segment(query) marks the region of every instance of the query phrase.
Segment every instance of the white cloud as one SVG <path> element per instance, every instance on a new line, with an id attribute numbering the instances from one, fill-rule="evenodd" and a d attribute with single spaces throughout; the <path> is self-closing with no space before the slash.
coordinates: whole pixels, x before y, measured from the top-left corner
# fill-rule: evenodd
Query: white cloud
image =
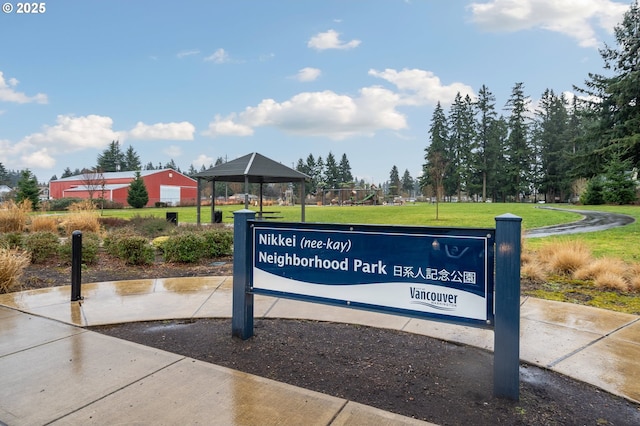
<path id="1" fill-rule="evenodd" d="M 473 98 L 475 97 L 473 89 L 468 85 L 462 83 L 456 82 L 447 85 L 443 85 L 440 79 L 433 72 L 417 69 L 403 69 L 401 72 L 393 69 L 385 69 L 383 72 L 372 69 L 367 73 L 375 77 L 381 78 L 395 85 L 403 94 L 401 103 L 407 105 L 435 105 L 438 101 L 442 104 L 450 104 L 454 100 L 457 93 L 460 92 L 463 97 L 467 94 Z"/>
<path id="2" fill-rule="evenodd" d="M 628 9 L 629 5 L 608 0 L 492 0 L 485 3 L 472 3 L 469 7 L 472 12 L 472 20 L 482 28 L 488 31 L 504 31 L 511 32 L 535 28 L 539 28 L 564 34 L 576 39 L 581 47 L 598 47 L 599 43 L 596 36 L 595 25 L 611 33 L 614 27 L 621 19 L 623 15 Z"/>
<path id="3" fill-rule="evenodd" d="M 92 115 L 77 117 L 69 115 L 59 115 L 54 126 L 44 126 L 43 131 L 31 134 L 14 144 L 8 141 L 1 141 L 1 150 L 12 167 L 20 168 L 24 167 L 45 169 L 54 167 L 56 163 L 56 156 L 82 150 L 88 148 L 102 148 L 108 145 L 111 141 L 120 139 L 121 133 L 112 130 L 113 120 L 109 117 Z"/>
<path id="4" fill-rule="evenodd" d="M 216 115 L 213 122 L 209 123 L 208 130 L 202 132 L 203 135 L 212 137 L 221 136 L 249 136 L 253 134 L 253 130 L 251 127 L 241 124 L 234 123 L 234 115 L 224 118 L 219 115 Z"/>
<path id="5" fill-rule="evenodd" d="M 209 56 L 208 56 L 203 60 L 213 62 L 219 64 L 225 63 L 231 61 L 230 57 L 226 51 L 222 48 L 218 48 L 214 53 Z"/>
<path id="6" fill-rule="evenodd" d="M 360 45 L 361 41 L 355 39 L 348 42 L 342 42 L 339 38 L 339 33 L 332 29 L 326 32 L 317 34 L 310 39 L 307 44 L 308 47 L 318 50 L 337 49 L 345 50 L 354 48 Z"/>
<path id="7" fill-rule="evenodd" d="M 406 69 L 400 70 L 387 69 L 383 71 L 370 70 L 368 74 L 388 81 L 397 87 L 397 92 L 377 85 L 360 89 L 357 95 L 339 94 L 329 90 L 318 92 L 306 92 L 300 93 L 283 102 L 278 102 L 273 99 L 264 99 L 256 106 L 247 107 L 244 111 L 223 118 L 218 114 L 203 134 L 214 137 L 220 135 L 251 136 L 255 128 L 271 126 L 291 134 L 309 136 L 322 136 L 337 140 L 359 135 L 370 136 L 381 130 L 399 131 L 408 127 L 405 115 L 396 109 L 400 106 L 418 106 L 428 104 L 434 105 L 439 101 L 444 104 L 451 103 L 459 91 L 463 96 L 469 94 L 473 99 L 474 93 L 471 87 L 462 83 L 443 85 L 439 78 L 431 72 L 417 69 Z"/>
<path id="8" fill-rule="evenodd" d="M 185 121 L 177 123 L 176 122 L 164 123 L 159 123 L 148 125 L 142 122 L 138 122 L 134 128 L 126 134 L 133 139 L 152 140 L 193 140 L 194 136 L 195 128 L 190 122 Z"/>
<path id="9" fill-rule="evenodd" d="M 17 144 L 21 146 L 44 146 L 50 148 L 54 148 L 58 151 L 62 151 L 70 149 L 99 148 L 108 145 L 111 141 L 120 139 L 120 134 L 112 130 L 113 121 L 110 117 L 95 115 L 90 115 L 78 117 L 70 115 L 59 115 L 57 118 L 57 124 L 53 126 L 44 126 L 43 132 L 31 134 L 26 137 Z"/>
<path id="10" fill-rule="evenodd" d="M 170 145 L 167 149 L 163 150 L 164 153 L 171 158 L 174 158 L 182 156 L 183 152 L 181 147 L 174 145 Z"/>
<path id="11" fill-rule="evenodd" d="M 196 55 L 200 54 L 200 51 L 196 49 L 192 50 L 188 50 L 180 51 L 177 55 L 177 57 L 181 59 L 185 57 Z"/>
<path id="12" fill-rule="evenodd" d="M 37 151 L 23 155 L 21 158 L 22 164 L 28 168 L 39 168 L 50 169 L 54 167 L 56 163 L 56 161 L 53 156 L 49 154 L 49 151 L 46 147 Z"/>
<path id="13" fill-rule="evenodd" d="M 321 74 L 321 70 L 316 68 L 306 67 L 300 70 L 299 70 L 295 77 L 299 81 L 304 82 L 315 81 Z"/>
<path id="14" fill-rule="evenodd" d="M 211 157 L 207 156 L 204 154 L 200 154 L 197 158 L 192 161 L 192 165 L 198 170 L 204 165 L 205 167 L 209 167 L 209 165 L 214 164 L 214 159 Z"/>
<path id="15" fill-rule="evenodd" d="M 48 98 L 46 94 L 39 93 L 33 96 L 28 96 L 22 92 L 15 91 L 15 87 L 20 83 L 17 79 L 11 77 L 8 81 L 5 81 L 2 70 L 0 73 L 0 102 L 13 102 L 22 104 L 27 103 L 35 102 L 40 104 L 44 104 L 48 103 Z"/>

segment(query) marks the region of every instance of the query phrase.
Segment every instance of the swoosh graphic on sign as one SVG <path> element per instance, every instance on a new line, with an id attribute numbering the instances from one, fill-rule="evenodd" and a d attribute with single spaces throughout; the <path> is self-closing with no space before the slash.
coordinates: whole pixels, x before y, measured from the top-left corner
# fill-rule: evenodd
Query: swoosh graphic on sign
<path id="1" fill-rule="evenodd" d="M 418 304 L 433 308 L 434 309 L 445 311 L 453 311 L 457 308 L 451 308 L 443 307 L 424 302 L 413 301 L 412 304 Z"/>

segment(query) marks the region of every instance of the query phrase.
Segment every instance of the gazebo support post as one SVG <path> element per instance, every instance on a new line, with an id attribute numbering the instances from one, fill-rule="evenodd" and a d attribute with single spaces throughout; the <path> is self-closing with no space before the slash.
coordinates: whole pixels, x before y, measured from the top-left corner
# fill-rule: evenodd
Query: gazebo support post
<path id="1" fill-rule="evenodd" d="M 201 222 L 201 178 L 197 177 L 197 187 L 196 204 L 197 210 L 196 208 L 196 213 L 197 225 L 200 226 Z"/>
<path id="2" fill-rule="evenodd" d="M 245 194 L 245 199 L 244 206 L 245 210 L 248 210 L 249 204 L 249 176 L 247 175 L 245 175 L 245 188 L 244 186 Z"/>
<path id="3" fill-rule="evenodd" d="M 210 221 L 212 225 L 213 224 L 215 223 L 215 194 L 215 179 L 212 179 L 211 184 L 211 194 L 212 192 L 211 201 Z"/>
<path id="4" fill-rule="evenodd" d="M 306 201 L 305 196 L 306 198 L 305 183 L 305 179 L 301 179 L 300 184 L 301 211 L 301 222 L 305 223 L 305 211 Z"/>

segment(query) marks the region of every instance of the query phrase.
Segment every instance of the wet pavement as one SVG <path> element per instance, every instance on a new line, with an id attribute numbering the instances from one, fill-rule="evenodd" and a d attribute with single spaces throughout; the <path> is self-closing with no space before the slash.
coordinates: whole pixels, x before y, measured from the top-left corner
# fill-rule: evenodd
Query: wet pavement
<path id="1" fill-rule="evenodd" d="M 0 422 L 11 424 L 100 424 L 133 423 L 173 424 L 178 423 L 239 424 L 423 424 L 417 421 L 342 399 L 324 395 L 88 331 L 82 327 L 126 322 L 185 318 L 230 318 L 232 308 L 232 277 L 194 277 L 83 284 L 81 302 L 70 302 L 70 286 L 58 287 L 0 295 Z M 640 404 L 640 317 L 588 307 L 526 297 L 521 300 L 520 356 L 522 361 L 559 372 Z M 255 295 L 255 318 L 292 318 L 343 322 L 405 331 L 493 350 L 493 331 L 377 313 Z"/>
<path id="2" fill-rule="evenodd" d="M 564 209 L 553 207 L 539 207 L 546 209 L 563 211 L 581 214 L 583 217 L 580 221 L 532 229 L 526 232 L 524 236 L 528 238 L 546 237 L 556 235 L 563 235 L 579 233 L 600 231 L 622 226 L 625 226 L 635 222 L 634 218 L 627 215 L 616 213 L 585 210 Z"/>

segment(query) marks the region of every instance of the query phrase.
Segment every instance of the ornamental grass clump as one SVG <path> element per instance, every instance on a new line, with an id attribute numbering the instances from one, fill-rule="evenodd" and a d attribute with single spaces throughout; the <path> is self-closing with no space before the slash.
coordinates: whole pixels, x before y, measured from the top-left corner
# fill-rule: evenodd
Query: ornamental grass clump
<path id="1" fill-rule="evenodd" d="M 5 293 L 13 291 L 19 284 L 19 280 L 24 270 L 29 264 L 31 260 L 29 254 L 21 250 L 15 249 L 0 248 L 0 293 Z"/>
<path id="2" fill-rule="evenodd" d="M 58 217 L 54 216 L 32 216 L 29 227 L 30 232 L 39 232 L 43 231 L 55 233 L 58 233 L 59 224 Z"/>
<path id="3" fill-rule="evenodd" d="M 541 248 L 538 252 L 538 258 L 540 262 L 546 265 L 547 271 L 551 274 L 566 275 L 570 275 L 577 270 L 592 262 L 592 254 L 587 245 L 580 241 L 562 241 Z"/>
<path id="4" fill-rule="evenodd" d="M 28 216 L 31 211 L 31 201 L 25 200 L 18 204 L 11 200 L 0 204 L 0 232 L 4 233 L 9 232 L 22 232 L 26 227 Z"/>

